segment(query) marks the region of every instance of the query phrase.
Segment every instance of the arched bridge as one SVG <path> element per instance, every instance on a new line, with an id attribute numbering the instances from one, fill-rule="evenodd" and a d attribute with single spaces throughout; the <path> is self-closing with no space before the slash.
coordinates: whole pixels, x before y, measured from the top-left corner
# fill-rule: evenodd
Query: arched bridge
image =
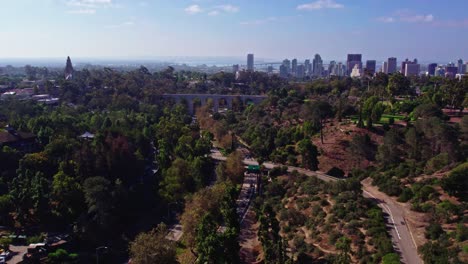
<path id="1" fill-rule="evenodd" d="M 194 114 L 195 106 L 195 100 L 199 100 L 202 106 L 205 106 L 208 102 L 209 99 L 213 100 L 213 107 L 215 112 L 218 112 L 219 110 L 220 101 L 224 100 L 225 104 L 228 109 L 232 109 L 233 105 L 233 99 L 238 98 L 244 105 L 249 102 L 256 104 L 260 104 L 263 100 L 267 99 L 267 96 L 255 95 L 230 95 L 208 94 L 165 94 L 161 96 L 166 99 L 173 99 L 176 103 L 180 103 L 184 100 L 188 105 L 188 109 L 190 114 Z"/>

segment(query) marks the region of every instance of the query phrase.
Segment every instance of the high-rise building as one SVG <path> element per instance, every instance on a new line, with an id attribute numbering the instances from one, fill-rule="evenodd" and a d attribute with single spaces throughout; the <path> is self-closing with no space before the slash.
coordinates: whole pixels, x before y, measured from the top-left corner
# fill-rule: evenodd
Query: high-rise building
<path id="1" fill-rule="evenodd" d="M 388 74 L 388 62 L 386 61 L 384 61 L 382 65 L 381 72 L 387 74 Z"/>
<path id="2" fill-rule="evenodd" d="M 404 73 L 406 77 L 413 76 L 418 76 L 420 73 L 420 65 L 416 63 L 412 62 L 410 63 L 406 63 L 405 66 L 405 73 Z"/>
<path id="3" fill-rule="evenodd" d="M 308 59 L 306 59 L 304 63 L 305 71 L 305 73 L 306 75 L 310 75 L 312 71 L 311 70 L 312 67 L 311 66 L 310 60 Z"/>
<path id="4" fill-rule="evenodd" d="M 458 66 L 457 64 L 458 68 L 458 72 L 459 74 L 463 74 L 465 73 L 464 68 L 463 60 L 461 59 L 458 60 Z"/>
<path id="5" fill-rule="evenodd" d="M 408 64 L 418 64 L 418 60 L 416 58 L 412 61 L 409 61 L 407 58 L 406 60 L 402 62 L 401 67 L 401 73 L 405 74 L 406 72 L 406 68 Z M 414 67 L 413 68 L 414 70 Z"/>
<path id="6" fill-rule="evenodd" d="M 450 78 L 454 78 L 455 76 L 458 72 L 458 67 L 454 66 L 453 67 L 453 63 L 448 65 L 445 68 L 445 76 Z"/>
<path id="7" fill-rule="evenodd" d="M 305 66 L 303 65 L 298 65 L 297 68 L 296 77 L 299 79 L 303 79 L 305 76 Z"/>
<path id="8" fill-rule="evenodd" d="M 389 59 L 388 57 L 387 70 L 385 73 L 390 74 L 392 74 L 396 72 L 397 70 L 397 59 L 394 57 L 390 57 Z"/>
<path id="9" fill-rule="evenodd" d="M 280 77 L 285 78 L 289 77 L 288 76 L 288 70 L 286 65 L 285 64 L 281 64 L 283 65 L 280 65 L 279 70 Z"/>
<path id="10" fill-rule="evenodd" d="M 250 71 L 254 71 L 254 54 L 248 54 L 247 57 L 247 70 Z"/>
<path id="11" fill-rule="evenodd" d="M 436 63 L 432 63 L 428 65 L 428 75 L 431 76 L 435 76 L 435 74 L 438 64 Z"/>
<path id="12" fill-rule="evenodd" d="M 464 64 L 464 69 L 465 71 L 464 72 L 465 74 L 468 73 L 468 62 Z"/>
<path id="13" fill-rule="evenodd" d="M 338 66 L 337 75 L 343 77 L 341 76 L 345 76 L 347 69 L 346 70 L 346 65 L 345 65 L 340 62 L 339 61 Z"/>
<path id="14" fill-rule="evenodd" d="M 240 68 L 239 65 L 240 64 L 235 64 L 232 66 L 232 70 L 234 74 L 235 73 L 238 72 Z"/>
<path id="15" fill-rule="evenodd" d="M 367 60 L 366 63 L 366 68 L 368 73 L 372 75 L 374 75 L 376 71 L 376 61 L 374 60 Z"/>
<path id="16" fill-rule="evenodd" d="M 292 73 L 294 76 L 298 74 L 297 73 L 298 62 L 296 58 L 292 60 Z"/>
<path id="17" fill-rule="evenodd" d="M 329 76 L 334 75 L 334 76 L 338 75 L 336 73 L 337 66 L 336 61 L 330 61 L 330 63 L 328 67 L 328 74 Z"/>
<path id="18" fill-rule="evenodd" d="M 291 72 L 291 64 L 290 60 L 287 59 L 283 60 L 283 61 L 282 65 L 285 66 L 286 74 L 287 75 L 289 75 Z"/>
<path id="19" fill-rule="evenodd" d="M 323 62 L 320 55 L 318 54 L 317 53 L 314 57 L 313 62 L 313 76 L 320 77 L 322 76 L 323 70 Z"/>
<path id="20" fill-rule="evenodd" d="M 362 69 L 362 54 L 348 54 L 347 57 L 347 65 L 346 63 L 347 71 L 347 75 L 350 75 L 351 73 L 351 72 L 356 64 L 359 66 L 359 69 Z"/>

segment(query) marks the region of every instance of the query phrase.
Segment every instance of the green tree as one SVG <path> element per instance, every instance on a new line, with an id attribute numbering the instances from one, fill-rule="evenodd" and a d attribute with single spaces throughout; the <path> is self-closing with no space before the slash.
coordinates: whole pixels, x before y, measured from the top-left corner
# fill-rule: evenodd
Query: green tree
<path id="1" fill-rule="evenodd" d="M 141 233 L 131 242 L 129 247 L 130 255 L 132 259 L 132 263 L 141 264 L 146 264 L 161 263 L 174 264 L 178 263 L 176 256 L 176 247 L 175 243 L 166 239 L 167 232 L 168 232 L 167 228 L 164 224 L 160 224 L 158 227 L 146 233 Z"/>
<path id="2" fill-rule="evenodd" d="M 382 264 L 400 264 L 400 258 L 398 254 L 394 253 L 388 253 L 390 254 L 386 254 L 382 259 Z"/>
<path id="3" fill-rule="evenodd" d="M 305 168 L 312 170 L 318 170 L 318 166 L 319 162 L 317 157 L 319 155 L 317 147 L 308 139 L 303 139 L 298 143 L 297 148 L 297 152 L 301 155 L 302 161 L 302 166 Z"/>
<path id="4" fill-rule="evenodd" d="M 110 181 L 102 177 L 99 176 L 86 179 L 83 185 L 83 189 L 85 197 L 85 200 L 88 206 L 88 213 L 92 215 L 95 221 L 102 226 L 104 226 L 108 223 L 111 212 L 112 206 L 112 186 Z"/>
<path id="5" fill-rule="evenodd" d="M 228 179 L 230 179 L 233 183 L 238 184 L 242 182 L 245 169 L 244 167 L 242 153 L 238 151 L 235 151 L 228 156 L 226 162 L 226 166 L 225 173 Z"/>
<path id="6" fill-rule="evenodd" d="M 328 118 L 333 117 L 333 107 L 328 102 L 324 101 L 315 101 L 304 104 L 302 108 L 302 115 L 304 119 L 312 122 L 316 128 L 318 128 L 320 132 L 322 145 L 324 143 L 324 139 L 323 128 Z"/>
<path id="7" fill-rule="evenodd" d="M 197 227 L 196 232 L 197 232 L 196 241 L 196 247 L 198 255 L 198 263 L 209 263 L 207 264 L 216 263 L 223 263 L 224 256 L 223 251 L 221 247 L 221 241 L 217 231 L 218 227 L 213 218 L 210 214 L 206 214 L 202 218 L 200 223 Z"/>
<path id="8" fill-rule="evenodd" d="M 442 181 L 442 186 L 449 194 L 457 197 L 464 201 L 468 201 L 468 162 L 465 162 L 452 170 Z"/>
<path id="9" fill-rule="evenodd" d="M 170 168 L 163 172 L 163 179 L 160 184 L 160 194 L 166 201 L 171 202 L 181 201 L 185 195 L 191 192 L 195 191 L 195 183 L 193 177 L 193 171 L 190 163 L 182 159 L 178 158 L 172 163 Z"/>
<path id="10" fill-rule="evenodd" d="M 408 93 L 409 89 L 410 83 L 409 79 L 407 78 L 402 74 L 397 72 L 397 73 L 392 74 L 389 78 L 388 82 L 387 89 L 388 94 L 392 97 L 406 93 Z"/>

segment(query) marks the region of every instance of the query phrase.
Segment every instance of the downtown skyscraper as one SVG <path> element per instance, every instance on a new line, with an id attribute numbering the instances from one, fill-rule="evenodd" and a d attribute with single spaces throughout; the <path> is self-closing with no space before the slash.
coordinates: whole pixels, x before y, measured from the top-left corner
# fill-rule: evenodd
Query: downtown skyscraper
<path id="1" fill-rule="evenodd" d="M 248 54 L 247 57 L 247 71 L 254 71 L 254 54 Z"/>
<path id="2" fill-rule="evenodd" d="M 313 73 L 312 75 L 316 77 L 321 77 L 323 72 L 323 62 L 320 55 L 318 54 L 317 53 L 314 57 L 313 62 Z"/>
<path id="3" fill-rule="evenodd" d="M 362 54 L 348 54 L 347 57 L 347 63 L 346 65 L 347 69 L 347 73 L 349 76 L 355 65 L 357 65 L 361 70 L 362 68 Z"/>

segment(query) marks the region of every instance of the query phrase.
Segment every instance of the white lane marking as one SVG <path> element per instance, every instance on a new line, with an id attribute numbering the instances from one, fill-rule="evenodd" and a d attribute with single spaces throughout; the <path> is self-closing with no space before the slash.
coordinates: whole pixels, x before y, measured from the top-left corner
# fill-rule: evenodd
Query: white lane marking
<path id="1" fill-rule="evenodd" d="M 408 230 L 411 236 L 413 243 L 413 248 L 417 248 L 417 247 L 414 236 L 413 235 L 409 225 L 408 226 L 408 221 L 405 220 L 407 219 L 404 219 Z"/>
<path id="2" fill-rule="evenodd" d="M 401 240 L 401 237 L 397 227 L 392 213 L 389 207 L 384 203 L 380 203 L 385 211 L 387 211 L 389 214 L 393 223 L 394 227 L 395 230 L 399 239 Z M 370 196 L 375 199 L 378 199 L 370 193 L 364 190 L 362 191 L 366 193 Z"/>

